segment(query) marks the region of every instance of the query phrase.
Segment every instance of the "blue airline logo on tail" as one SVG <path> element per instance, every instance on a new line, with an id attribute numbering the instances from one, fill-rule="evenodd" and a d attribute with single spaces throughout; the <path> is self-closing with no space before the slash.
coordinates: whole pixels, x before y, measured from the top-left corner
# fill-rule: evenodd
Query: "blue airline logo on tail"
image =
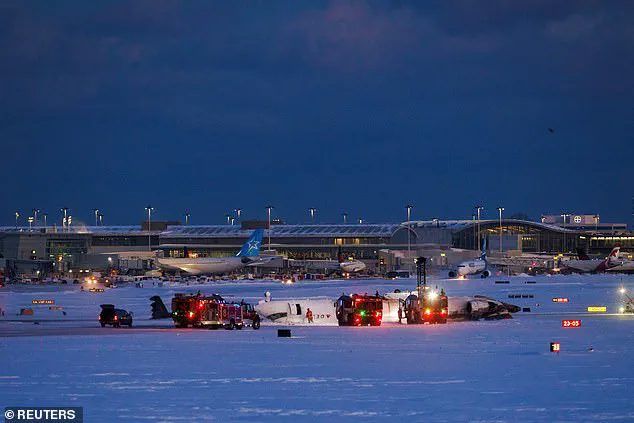
<path id="1" fill-rule="evenodd" d="M 259 255 L 259 252 L 263 235 L 263 229 L 256 229 L 251 235 L 247 241 L 242 247 L 236 256 L 241 257 L 254 257 Z"/>
<path id="2" fill-rule="evenodd" d="M 486 261 L 486 235 L 483 239 L 482 248 L 480 259 Z"/>

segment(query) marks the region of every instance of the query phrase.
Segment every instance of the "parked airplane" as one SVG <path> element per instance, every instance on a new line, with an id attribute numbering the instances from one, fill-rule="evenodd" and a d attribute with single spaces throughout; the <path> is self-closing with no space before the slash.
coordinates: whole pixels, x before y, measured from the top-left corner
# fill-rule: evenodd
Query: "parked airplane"
<path id="1" fill-rule="evenodd" d="M 561 261 L 560 265 L 576 272 L 586 273 L 595 272 L 602 272 L 623 264 L 618 259 L 620 249 L 620 246 L 615 246 L 612 250 L 608 257 L 605 259 L 590 259 L 583 254 L 579 255 L 580 259 L 576 260 L 569 260 Z"/>
<path id="2" fill-rule="evenodd" d="M 346 260 L 341 248 L 339 248 L 338 256 L 339 266 L 342 271 L 346 273 L 355 273 L 360 272 L 366 269 L 366 264 L 359 260 L 354 259 L 350 258 Z"/>
<path id="3" fill-rule="evenodd" d="M 464 277 L 468 275 L 480 274 L 482 279 L 490 276 L 491 272 L 488 268 L 488 264 L 486 258 L 486 238 L 484 238 L 483 241 L 481 254 L 479 258 L 474 260 L 464 261 L 458 264 L 456 270 L 449 271 L 448 276 L 451 278 L 460 277 Z"/>
<path id="4" fill-rule="evenodd" d="M 260 258 L 259 254 L 263 233 L 263 229 L 256 229 L 251 235 L 236 256 L 216 258 L 157 258 L 157 263 L 162 269 L 169 270 L 177 270 L 184 271 L 192 275 L 219 274 L 230 273 L 247 266 L 261 265 L 275 258 L 273 257 Z"/>

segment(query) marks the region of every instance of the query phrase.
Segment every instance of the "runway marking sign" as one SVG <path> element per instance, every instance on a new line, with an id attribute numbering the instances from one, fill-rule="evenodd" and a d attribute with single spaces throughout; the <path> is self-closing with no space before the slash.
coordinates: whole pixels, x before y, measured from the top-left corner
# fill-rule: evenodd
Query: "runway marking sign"
<path id="1" fill-rule="evenodd" d="M 32 304 L 35 305 L 50 305 L 55 304 L 55 301 L 50 299 L 45 299 L 47 300 L 32 300 Z"/>
<path id="2" fill-rule="evenodd" d="M 560 351 L 560 343 L 558 342 L 551 342 L 550 345 L 550 351 L 553 352 L 559 353 Z"/>
<path id="3" fill-rule="evenodd" d="M 605 306 L 589 306 L 587 309 L 588 312 L 605 312 L 607 311 L 607 307 Z"/>
<path id="4" fill-rule="evenodd" d="M 552 298 L 552 302 L 561 303 L 565 303 L 569 302 L 569 298 L 563 297 L 559 297 L 555 298 Z"/>
<path id="5" fill-rule="evenodd" d="M 577 328 L 581 327 L 581 320 L 562 320 L 562 327 L 565 328 Z"/>
<path id="6" fill-rule="evenodd" d="M 88 291 L 91 292 L 97 292 L 101 293 L 105 291 L 104 290 L 103 288 L 92 288 Z"/>
<path id="7" fill-rule="evenodd" d="M 63 310 L 63 307 L 59 306 L 55 306 L 53 307 L 49 307 L 49 310 Z"/>

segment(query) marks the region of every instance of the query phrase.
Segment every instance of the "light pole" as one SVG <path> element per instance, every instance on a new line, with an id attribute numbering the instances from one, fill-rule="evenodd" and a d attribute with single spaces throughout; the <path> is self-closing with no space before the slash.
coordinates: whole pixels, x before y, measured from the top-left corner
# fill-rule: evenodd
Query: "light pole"
<path id="1" fill-rule="evenodd" d="M 600 218 L 599 214 L 595 214 L 594 216 L 595 226 L 595 232 L 598 232 L 598 223 Z"/>
<path id="2" fill-rule="evenodd" d="M 70 227 L 72 223 L 72 215 L 69 215 L 67 219 L 67 230 L 70 231 Z"/>
<path id="3" fill-rule="evenodd" d="M 39 209 L 35 208 L 33 210 L 32 208 L 33 214 L 33 221 L 36 226 L 37 226 L 37 215 L 40 211 Z"/>
<path id="4" fill-rule="evenodd" d="M 363 220 L 360 216 L 358 219 L 358 223 L 361 224 L 363 223 Z"/>
<path id="5" fill-rule="evenodd" d="M 30 232 L 32 228 L 32 224 L 34 220 L 35 219 L 31 216 L 29 216 L 27 220 L 28 220 L 29 226 L 29 230 Z"/>
<path id="6" fill-rule="evenodd" d="M 100 212 L 98 216 L 99 220 L 99 226 L 103 226 L 103 219 L 104 215 L 101 213 Z"/>
<path id="7" fill-rule="evenodd" d="M 47 227 L 47 213 L 44 213 L 42 214 L 44 225 L 45 230 Z"/>
<path id="8" fill-rule="evenodd" d="M 96 208 L 94 209 L 93 210 L 95 217 L 95 226 L 98 226 L 98 219 L 99 213 L 99 209 Z"/>
<path id="9" fill-rule="evenodd" d="M 189 223 L 189 218 L 190 216 L 189 212 L 186 211 L 184 215 L 185 219 L 185 225 L 188 225 Z"/>
<path id="10" fill-rule="evenodd" d="M 316 208 L 309 208 L 309 210 L 311 218 L 311 224 L 314 224 L 314 217 L 316 210 Z"/>
<path id="11" fill-rule="evenodd" d="M 410 230 L 411 210 L 413 206 L 408 204 L 408 205 L 404 206 L 406 207 L 407 215 L 407 232 L 408 252 L 408 262 L 411 255 L 411 251 Z"/>
<path id="12" fill-rule="evenodd" d="M 18 211 L 16 211 L 15 214 L 16 229 L 18 228 L 19 224 L 19 219 L 20 215 Z"/>
<path id="13" fill-rule="evenodd" d="M 226 215 L 227 220 L 227 224 L 230 225 L 231 223 L 231 215 L 229 214 Z"/>
<path id="14" fill-rule="evenodd" d="M 240 220 L 241 214 L 241 209 L 239 208 L 235 208 L 234 211 L 236 214 L 237 220 Z"/>
<path id="15" fill-rule="evenodd" d="M 145 207 L 145 209 L 148 213 L 148 248 L 150 252 L 151 250 L 151 214 L 154 209 L 152 206 L 149 205 Z"/>
<path id="16" fill-rule="evenodd" d="M 344 226 L 347 222 L 347 213 L 345 212 L 342 213 L 343 221 Z"/>
<path id="17" fill-rule="evenodd" d="M 439 236 L 438 232 L 439 224 L 439 219 L 437 218 L 432 218 L 431 220 L 432 222 L 435 226 L 437 230 L 434 231 L 434 242 L 435 244 L 439 244 Z"/>
<path id="18" fill-rule="evenodd" d="M 271 210 L 275 207 L 268 205 L 266 208 L 268 212 L 268 249 L 270 252 L 271 248 Z"/>
<path id="19" fill-rule="evenodd" d="M 480 224 L 481 212 L 484 208 L 483 206 L 477 205 L 476 204 L 475 209 L 477 213 L 477 234 L 478 246 L 482 245 L 481 240 Z"/>
<path id="20" fill-rule="evenodd" d="M 499 206 L 501 207 L 497 207 L 497 209 L 499 213 L 499 227 L 500 231 L 499 236 L 499 249 L 501 254 L 502 252 L 502 212 L 505 210 L 504 207 Z"/>
<path id="21" fill-rule="evenodd" d="M 570 216 L 570 214 L 564 213 L 561 215 L 563 218 L 563 250 L 564 254 L 566 250 L 566 218 Z"/>
<path id="22" fill-rule="evenodd" d="M 474 213 L 472 213 L 472 217 L 473 233 L 474 238 L 473 239 L 474 245 L 474 249 L 477 250 L 476 228 L 477 227 L 476 222 L 476 214 Z"/>
<path id="23" fill-rule="evenodd" d="M 62 224 L 63 231 L 66 227 L 67 217 L 67 214 L 70 208 L 64 207 L 60 209 L 63 213 L 63 217 Z"/>

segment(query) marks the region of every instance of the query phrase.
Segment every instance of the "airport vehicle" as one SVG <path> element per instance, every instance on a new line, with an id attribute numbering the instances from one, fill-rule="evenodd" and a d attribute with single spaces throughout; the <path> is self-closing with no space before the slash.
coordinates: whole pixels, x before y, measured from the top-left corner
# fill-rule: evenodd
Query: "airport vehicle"
<path id="1" fill-rule="evenodd" d="M 366 264 L 359 260 L 353 259 L 351 256 L 346 259 L 340 247 L 338 253 L 338 258 L 339 266 L 342 272 L 347 273 L 357 273 L 362 271 L 366 269 Z"/>
<path id="2" fill-rule="evenodd" d="M 590 259 L 584 254 L 579 254 L 579 260 L 561 260 L 560 265 L 575 272 L 584 273 L 591 273 L 607 271 L 612 268 L 616 268 L 623 263 L 618 261 L 618 257 L 620 250 L 620 246 L 616 246 L 612 250 L 607 258 L 603 259 Z"/>
<path id="3" fill-rule="evenodd" d="M 353 295 L 343 295 L 337 299 L 335 304 L 336 310 L 336 315 L 339 326 L 380 326 L 382 321 L 383 306 L 382 297 L 378 295 L 373 296 L 352 294 Z"/>
<path id="4" fill-rule="evenodd" d="M 408 324 L 421 324 L 428 323 L 433 324 L 437 323 L 446 325 L 448 316 L 448 298 L 443 290 L 439 291 L 425 287 L 425 289 L 418 290 L 418 293 L 409 295 L 404 301 L 403 308 L 406 320 Z"/>
<path id="5" fill-rule="evenodd" d="M 133 321 L 132 314 L 122 309 L 118 309 L 112 304 L 102 304 L 100 306 L 102 310 L 98 317 L 101 327 L 105 327 L 106 325 L 110 325 L 114 327 L 126 326 L 131 327 Z"/>
<path id="6" fill-rule="evenodd" d="M 492 272 L 488 269 L 488 265 L 486 257 L 486 238 L 484 238 L 480 258 L 472 260 L 464 261 L 458 264 L 456 269 L 449 271 L 448 276 L 451 278 L 460 277 L 466 277 L 467 275 L 471 275 L 480 274 L 481 278 L 486 278 L 490 276 Z"/>
<path id="7" fill-rule="evenodd" d="M 183 258 L 156 258 L 157 263 L 160 268 L 167 271 L 183 271 L 193 275 L 210 275 L 231 273 L 247 266 L 252 266 L 264 264 L 276 258 L 275 256 L 269 257 L 259 257 L 259 253 L 263 234 L 263 229 L 255 229 L 236 256 L 215 258 L 191 258 L 187 257 Z M 187 249 L 185 249 L 187 256 Z"/>
<path id="8" fill-rule="evenodd" d="M 257 313 L 251 311 L 246 303 L 239 304 L 227 302 L 218 294 L 214 294 L 210 296 L 178 294 L 176 294 L 172 300 L 172 317 L 176 327 L 196 327 L 219 328 L 223 327 L 228 330 L 241 329 L 246 325 L 250 325 L 255 329 L 259 329 L 260 325 L 260 319 Z M 242 316 L 245 309 L 248 313 L 246 319 Z"/>

